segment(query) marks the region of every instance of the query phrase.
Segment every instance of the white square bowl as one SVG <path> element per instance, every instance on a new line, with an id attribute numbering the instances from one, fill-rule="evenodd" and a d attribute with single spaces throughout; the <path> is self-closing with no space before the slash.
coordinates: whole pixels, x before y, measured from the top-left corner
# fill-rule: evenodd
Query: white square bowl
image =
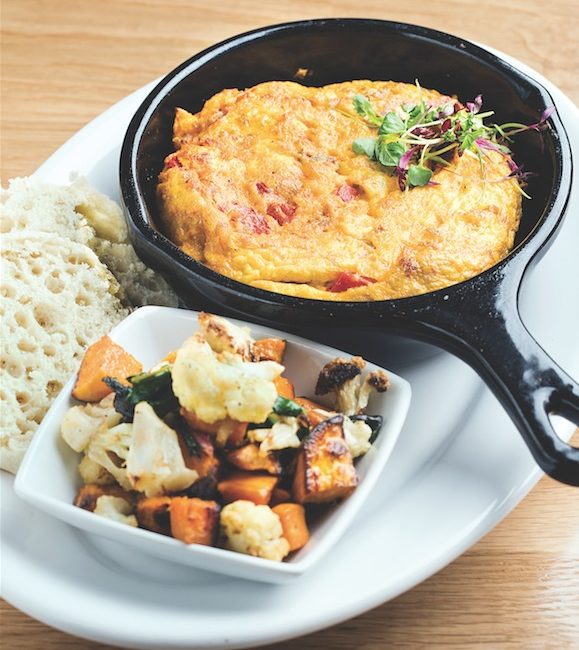
<path id="1" fill-rule="evenodd" d="M 17 495 L 34 506 L 82 530 L 109 538 L 152 556 L 198 568 L 237 577 L 265 582 L 280 583 L 295 579 L 316 564 L 351 524 L 363 502 L 370 493 L 389 458 L 406 417 L 410 402 L 411 390 L 407 381 L 388 371 L 392 386 L 386 393 L 371 395 L 368 414 L 384 416 L 384 423 L 379 435 L 369 452 L 355 463 L 360 484 L 349 498 L 334 506 L 312 527 L 309 543 L 284 562 L 276 562 L 223 549 L 199 545 L 185 545 L 181 541 L 143 529 L 131 527 L 96 515 L 73 505 L 73 500 L 82 483 L 77 471 L 79 455 L 66 445 L 60 435 L 60 425 L 65 412 L 78 402 L 71 396 L 75 376 L 67 383 L 44 418 L 20 467 L 14 484 Z M 160 307 L 143 307 L 134 312 L 111 331 L 110 337 L 141 361 L 145 368 L 152 367 L 170 351 L 176 348 L 197 329 L 197 312 Z M 288 341 L 284 363 L 298 395 L 313 396 L 318 373 L 323 365 L 334 357 L 348 355 L 335 349 L 266 327 L 237 321 L 232 321 L 250 327 L 254 338 L 277 336 Z M 378 369 L 375 365 L 368 363 L 367 370 Z"/>

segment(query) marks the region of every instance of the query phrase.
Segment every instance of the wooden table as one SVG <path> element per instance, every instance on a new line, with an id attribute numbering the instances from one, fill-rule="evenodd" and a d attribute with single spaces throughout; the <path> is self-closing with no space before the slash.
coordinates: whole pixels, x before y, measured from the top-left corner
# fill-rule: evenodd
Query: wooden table
<path id="1" fill-rule="evenodd" d="M 2 10 L 2 184 L 12 176 L 29 174 L 71 135 L 117 100 L 165 72 L 201 48 L 242 31 L 276 22 L 326 16 L 366 16 L 422 24 L 494 46 L 524 61 L 551 79 L 573 99 L 579 102 L 579 12 L 576 0 L 449 0 L 445 2 L 374 0 L 300 0 L 293 2 L 262 0 L 208 2 L 197 0 L 4 0 Z M 311 636 L 276 646 L 290 649 L 363 648 L 480 648 L 505 649 L 579 648 L 579 492 L 546 478 L 502 524 L 454 563 L 412 591 L 356 619 Z M 5 648 L 57 648 L 98 649 L 106 646 L 80 640 L 51 629 L 2 603 L 1 635 Z"/>

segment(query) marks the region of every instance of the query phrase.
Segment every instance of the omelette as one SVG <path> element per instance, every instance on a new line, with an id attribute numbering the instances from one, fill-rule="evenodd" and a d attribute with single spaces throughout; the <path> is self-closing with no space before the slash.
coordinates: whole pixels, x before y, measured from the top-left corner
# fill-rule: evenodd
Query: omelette
<path id="1" fill-rule="evenodd" d="M 353 97 L 362 94 L 381 115 L 425 100 L 434 107 L 457 100 L 439 93 L 401 82 L 360 80 L 309 88 L 293 82 L 266 82 L 245 90 L 227 89 L 210 98 L 196 115 L 177 107 L 173 131 L 175 152 L 166 157 L 157 188 L 162 230 L 188 255 L 221 274 L 257 288 L 304 298 L 340 301 L 373 301 L 418 295 L 463 281 L 498 263 L 512 249 L 521 214 L 521 191 L 504 155 L 491 149 L 482 155 L 454 155 L 447 165 L 436 169 L 429 184 L 401 191 L 398 180 L 376 160 L 353 152 L 352 141 L 377 134 L 353 109 Z"/>

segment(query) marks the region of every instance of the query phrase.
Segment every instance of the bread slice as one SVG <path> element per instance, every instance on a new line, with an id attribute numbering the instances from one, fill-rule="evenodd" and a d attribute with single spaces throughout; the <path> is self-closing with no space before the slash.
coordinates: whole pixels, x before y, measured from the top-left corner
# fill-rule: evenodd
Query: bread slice
<path id="1" fill-rule="evenodd" d="M 89 344 L 107 332 L 129 313 L 119 299 L 120 287 L 115 279 L 90 248 L 81 243 L 44 232 L 32 231 L 14 232 L 3 235 L 0 283 L 2 297 L 0 319 L 0 467 L 15 473 L 31 438 L 51 403 L 64 384 L 77 369 L 84 351 Z M 52 220 L 56 231 L 65 221 L 65 214 Z M 26 224 L 37 225 L 36 214 L 29 210 L 29 219 Z M 57 215 L 50 207 L 47 215 Z"/>
<path id="2" fill-rule="evenodd" d="M 27 230 L 49 232 L 89 246 L 106 265 L 119 282 L 132 306 L 139 306 L 151 304 L 177 307 L 178 298 L 163 277 L 149 268 L 139 259 L 129 241 L 127 228 L 120 206 L 110 198 L 99 192 L 80 176 L 73 176 L 71 184 L 67 186 L 53 185 L 33 177 L 11 179 L 8 189 L 1 190 L 0 232 L 7 233 Z"/>

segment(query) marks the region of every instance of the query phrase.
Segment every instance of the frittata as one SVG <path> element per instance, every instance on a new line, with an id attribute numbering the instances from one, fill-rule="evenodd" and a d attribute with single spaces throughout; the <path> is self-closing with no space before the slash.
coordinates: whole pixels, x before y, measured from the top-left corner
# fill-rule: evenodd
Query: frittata
<path id="1" fill-rule="evenodd" d="M 379 162 L 353 152 L 352 141 L 375 133 L 353 110 L 353 96 L 363 94 L 381 115 L 424 100 L 435 106 L 454 100 L 435 91 L 400 82 L 359 80 L 316 88 L 289 82 L 267 82 L 245 90 L 227 89 L 210 98 L 197 115 L 177 108 L 174 126 L 174 152 L 167 157 L 159 178 L 158 195 L 162 225 L 168 237 L 186 253 L 216 271 L 251 286 L 298 297 L 342 301 L 381 300 L 420 294 L 461 282 L 494 265 L 511 250 L 521 215 L 521 193 L 516 179 L 511 178 L 507 158 L 490 149 L 479 159 L 474 154 L 454 155 L 448 166 L 437 169 L 430 184 L 401 192 L 398 182 Z"/>

